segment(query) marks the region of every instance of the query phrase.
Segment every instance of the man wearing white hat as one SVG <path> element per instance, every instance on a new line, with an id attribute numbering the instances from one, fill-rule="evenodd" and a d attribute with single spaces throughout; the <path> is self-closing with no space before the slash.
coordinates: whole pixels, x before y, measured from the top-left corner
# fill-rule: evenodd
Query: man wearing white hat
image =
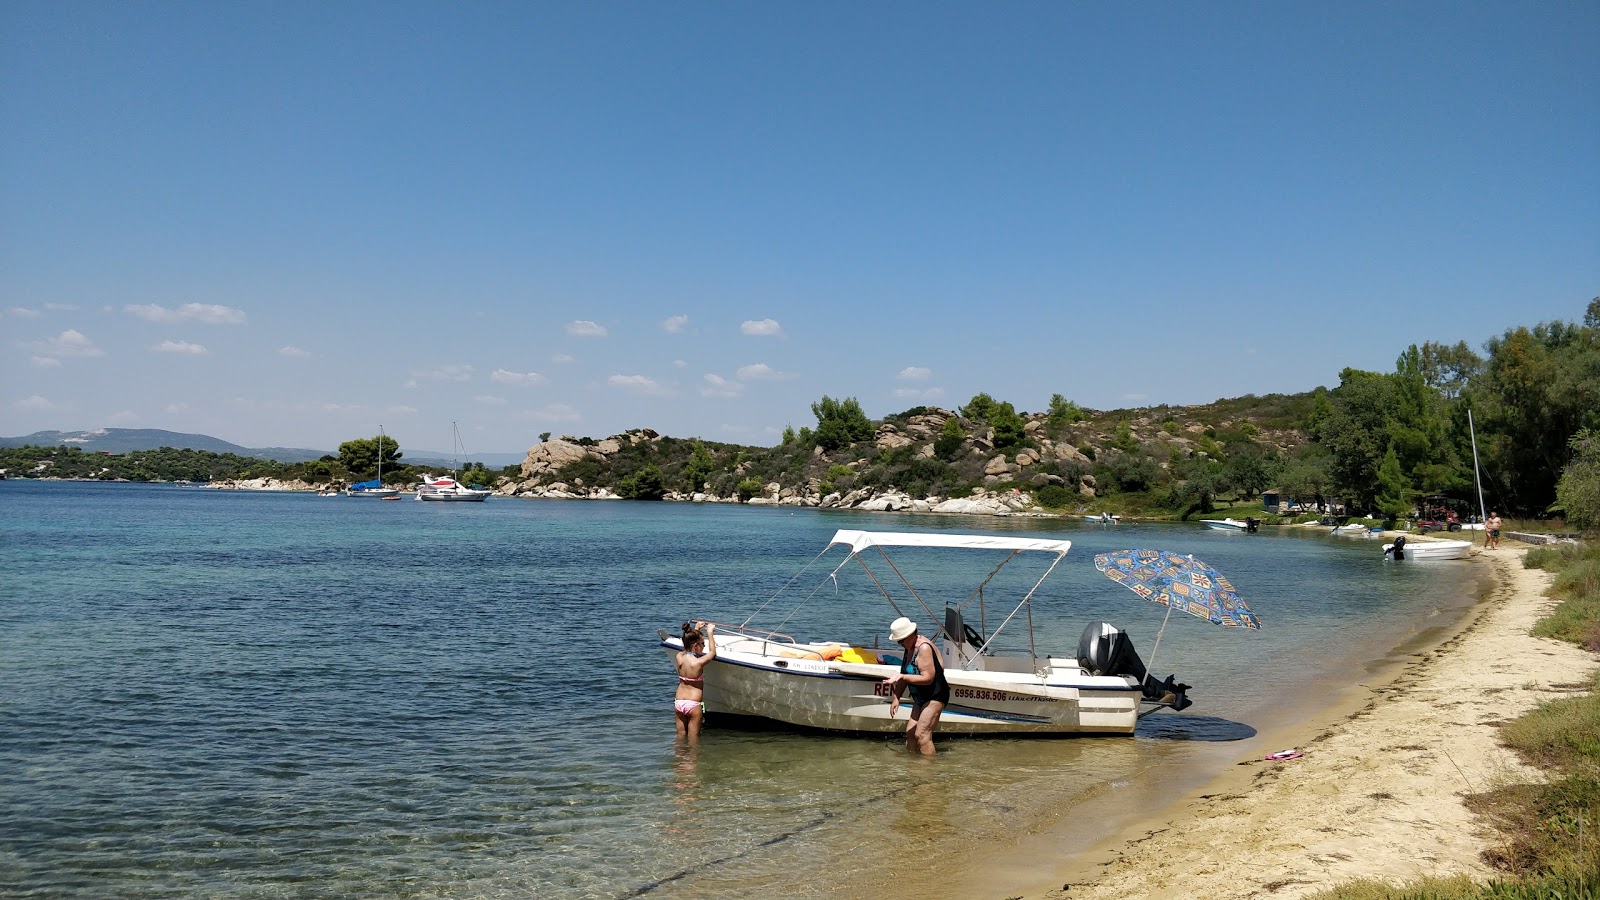
<path id="1" fill-rule="evenodd" d="M 906 749 L 925 755 L 935 755 L 933 735 L 942 712 L 949 700 L 950 688 L 937 650 L 931 641 L 919 635 L 917 624 L 907 617 L 900 617 L 890 624 L 890 637 L 906 651 L 900 673 L 891 676 L 883 681 L 890 689 L 890 717 L 894 717 L 899 708 L 901 695 L 909 686 L 913 703 L 906 734 Z"/>

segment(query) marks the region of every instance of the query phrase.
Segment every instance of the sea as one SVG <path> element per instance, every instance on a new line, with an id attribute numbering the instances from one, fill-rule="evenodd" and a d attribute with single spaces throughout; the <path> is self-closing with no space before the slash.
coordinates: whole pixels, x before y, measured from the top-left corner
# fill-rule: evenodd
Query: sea
<path id="1" fill-rule="evenodd" d="M 1471 563 L 1385 563 L 1377 543 L 1294 527 L 1231 535 L 1188 524 L 1095 525 L 1070 519 L 973 517 L 666 503 L 493 499 L 483 504 L 440 504 L 176 486 L 0 480 L 0 894 L 9 897 L 219 897 L 685 898 L 895 896 L 934 859 L 958 865 L 1067 820 L 1108 823 L 1270 750 L 1262 735 L 1307 713 L 1460 618 L 1479 590 Z M 887 645 L 893 610 L 823 552 L 838 529 L 1022 534 L 1071 540 L 1074 548 L 1004 633 L 1024 651 L 1030 615 L 1037 650 L 1072 655 L 1085 624 L 1103 619 L 1126 629 L 1153 671 L 1193 685 L 1191 709 L 1147 716 L 1134 736 L 943 738 L 933 761 L 907 755 L 899 738 L 721 727 L 713 714 L 697 746 L 677 742 L 671 708 L 676 677 L 659 640 L 690 618 L 773 628 L 804 638 Z M 1190 553 L 1227 575 L 1264 626 L 1258 631 L 1223 627 L 1149 603 L 1094 570 L 1094 553 L 1133 547 Z M 971 567 L 944 561 L 899 571 L 918 591 L 895 599 L 908 612 L 968 601 L 997 560 Z M 992 634 L 1032 582 L 989 583 L 966 616 Z M 1064 837 L 1036 862 L 1044 871 L 1082 849 Z"/>

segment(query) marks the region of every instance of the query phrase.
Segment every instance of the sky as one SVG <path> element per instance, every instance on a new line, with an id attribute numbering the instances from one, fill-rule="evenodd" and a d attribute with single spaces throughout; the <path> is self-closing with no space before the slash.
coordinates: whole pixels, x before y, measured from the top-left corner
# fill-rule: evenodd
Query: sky
<path id="1" fill-rule="evenodd" d="M 126 426 L 208 434 L 246 446 L 326 449 L 382 429 L 408 447 L 485 453 L 522 452 L 545 432 L 600 438 L 641 426 L 672 436 L 772 446 L 787 427 L 815 426 L 812 402 L 854 396 L 873 418 L 925 404 L 957 409 L 978 392 L 1039 412 L 1055 393 L 1093 409 L 1190 403 L 1335 385 L 1343 367 L 1389 371 L 1408 343 L 1482 343 L 1514 326 L 1581 318 L 1600 274 L 1600 3 L 1533 3 L 788 3 L 6 2 L 0 15 L 0 435 Z"/>

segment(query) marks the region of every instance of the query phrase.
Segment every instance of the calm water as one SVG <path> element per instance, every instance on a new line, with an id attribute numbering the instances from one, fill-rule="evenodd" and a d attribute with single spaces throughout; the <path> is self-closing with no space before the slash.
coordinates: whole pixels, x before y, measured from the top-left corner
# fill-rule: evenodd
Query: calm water
<path id="1" fill-rule="evenodd" d="M 0 890 L 14 897 L 611 897 L 884 896 L 883 854 L 979 853 L 983 842 L 1043 823 L 1144 773 L 1203 773 L 1312 692 L 1360 680 L 1364 662 L 1446 616 L 1472 593 L 1467 566 L 1382 564 L 1375 543 L 1315 535 L 1226 535 L 1186 526 L 1093 527 L 1052 521 L 882 515 L 658 504 L 497 500 L 461 505 L 225 492 L 161 486 L 10 482 L 0 482 Z M 675 679 L 655 634 L 692 616 L 739 623 L 808 563 L 837 528 L 1027 531 L 1076 542 L 1035 606 L 1041 649 L 1072 649 L 1085 622 L 1102 618 L 1125 626 L 1148 661 L 1162 611 L 1092 570 L 1096 551 L 1146 546 L 1195 553 L 1230 576 L 1266 626 L 1254 633 L 1183 617 L 1168 624 L 1153 668 L 1195 684 L 1190 711 L 1147 718 L 1134 738 L 946 740 L 932 765 L 905 756 L 897 740 L 717 730 L 713 719 L 697 752 L 675 747 L 670 706 Z M 787 590 L 757 622 L 806 637 L 879 640 L 893 612 L 842 587 L 810 595 L 815 578 Z M 929 605 L 963 599 L 968 580 L 931 586 Z"/>

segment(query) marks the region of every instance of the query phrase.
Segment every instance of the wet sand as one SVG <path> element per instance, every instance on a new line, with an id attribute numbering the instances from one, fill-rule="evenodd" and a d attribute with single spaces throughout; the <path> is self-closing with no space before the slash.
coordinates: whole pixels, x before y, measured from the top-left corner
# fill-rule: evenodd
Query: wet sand
<path id="1" fill-rule="evenodd" d="M 1476 552 L 1468 564 L 1486 567 L 1490 587 L 1468 615 L 1430 646 L 1415 647 L 1405 660 L 1349 688 L 1298 723 L 1264 728 L 1259 736 L 1235 745 L 1239 756 L 1215 778 L 1174 803 L 1142 812 L 1132 824 L 1092 839 L 1093 823 L 1062 822 L 974 860 L 959 877 L 945 880 L 951 896 L 1111 900 L 1129 897 L 1296 898 L 1363 876 L 1398 881 L 1427 876 L 1470 875 L 1484 880 L 1494 874 L 1479 858 L 1491 834 L 1463 805 L 1463 796 L 1509 781 L 1530 781 L 1540 776 L 1498 743 L 1498 727 L 1544 701 L 1569 695 L 1592 675 L 1600 659 L 1572 645 L 1528 635 L 1532 625 L 1556 605 L 1544 595 L 1550 576 L 1521 566 L 1521 551 L 1509 548 Z M 1264 755 L 1293 747 L 1301 757 L 1269 762 Z"/>

